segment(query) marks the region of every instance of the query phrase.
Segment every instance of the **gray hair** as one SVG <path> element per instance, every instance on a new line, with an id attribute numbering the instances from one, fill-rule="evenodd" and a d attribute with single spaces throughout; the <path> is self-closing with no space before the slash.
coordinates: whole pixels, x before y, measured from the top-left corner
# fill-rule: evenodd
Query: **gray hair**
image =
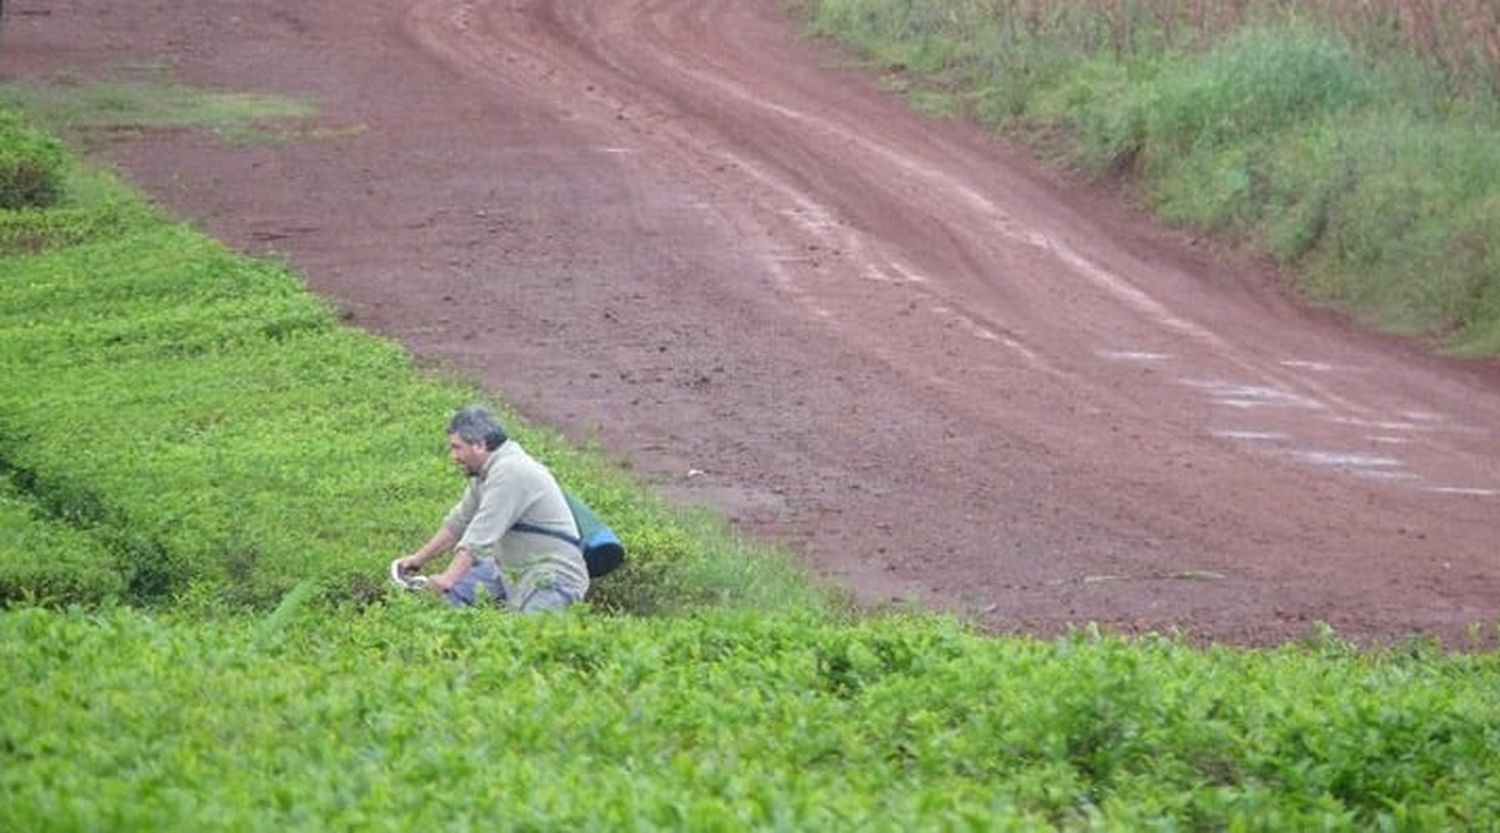
<path id="1" fill-rule="evenodd" d="M 487 450 L 493 451 L 501 446 L 507 439 L 507 435 L 491 412 L 481 406 L 471 406 L 458 410 L 448 424 L 447 432 L 458 437 L 467 443 L 476 444 L 483 442 Z"/>

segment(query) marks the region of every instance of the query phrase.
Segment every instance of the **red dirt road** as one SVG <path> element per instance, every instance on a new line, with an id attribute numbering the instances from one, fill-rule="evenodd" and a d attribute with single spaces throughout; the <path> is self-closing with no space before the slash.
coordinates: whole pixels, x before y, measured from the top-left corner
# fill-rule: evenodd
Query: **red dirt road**
<path id="1" fill-rule="evenodd" d="M 1461 641 L 1469 624 L 1500 621 L 1500 367 L 1434 358 L 1293 304 L 1270 273 L 1213 256 L 1082 187 L 1058 180 L 974 127 L 921 117 L 831 51 L 801 40 L 774 0 L 370 0 L 360 2 L 13 0 L 0 58 L 3 79 L 57 76 L 125 78 L 161 72 L 194 84 L 307 98 L 322 109 L 315 128 L 288 142 L 238 147 L 189 131 L 116 139 L 100 149 L 172 210 L 248 252 L 278 251 L 355 322 L 481 379 L 528 416 L 599 444 L 675 500 L 718 507 L 750 535 L 794 547 L 817 570 L 872 602 L 907 600 L 957 612 L 996 630 L 1047 633 L 1092 620 L 1123 631 L 1178 628 L 1196 637 L 1259 645 L 1307 634 L 1318 620 L 1353 638 L 1393 639 L 1417 631 Z"/>

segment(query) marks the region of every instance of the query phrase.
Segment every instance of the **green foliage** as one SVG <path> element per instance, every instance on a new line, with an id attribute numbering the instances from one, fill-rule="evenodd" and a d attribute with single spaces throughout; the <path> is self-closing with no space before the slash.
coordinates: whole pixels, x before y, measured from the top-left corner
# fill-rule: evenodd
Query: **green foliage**
<path id="1" fill-rule="evenodd" d="M 54 139 L 37 133 L 47 145 L 58 152 L 58 162 L 49 172 L 46 199 L 0 209 L 0 256 L 37 253 L 50 249 L 80 244 L 104 235 L 117 234 L 128 228 L 154 221 L 149 211 L 138 198 L 97 172 L 79 166 L 63 153 Z M 9 153 L 0 135 L 0 158 Z M 0 108 L 0 122 L 10 113 Z"/>
<path id="2" fill-rule="evenodd" d="M 58 141 L 27 124 L 13 111 L 0 107 L 0 217 L 7 211 L 25 208 L 47 207 L 57 200 L 60 189 L 60 172 L 64 157 Z"/>
<path id="3" fill-rule="evenodd" d="M 452 611 L 410 596 L 357 612 L 313 606 L 295 592 L 272 616 L 186 621 L 119 610 L 92 615 L 26 610 L 0 614 L 0 743 L 9 764 L 0 771 L 0 827 L 7 829 L 701 829 L 1431 829 L 1471 827 L 1500 813 L 1500 709 L 1492 695 L 1500 674 L 1495 658 L 1291 648 L 1272 652 L 1200 651 L 1166 640 L 1135 643 L 1078 636 L 1053 642 L 982 639 L 943 619 L 895 618 L 842 626 L 803 617 L 721 613 L 647 620 L 579 613 L 519 618 L 490 610 Z"/>
<path id="4" fill-rule="evenodd" d="M 120 598 L 125 590 L 122 570 L 105 551 L 102 543 L 85 533 L 50 521 L 12 482 L 10 476 L 0 475 L 0 607 L 19 603 L 56 605 L 77 604 L 95 605 Z"/>
<path id="5" fill-rule="evenodd" d="M 1350 170 L 1338 209 L 1329 219 L 1322 244 L 1313 254 L 1314 289 L 1399 331 L 1418 333 L 1455 333 L 1459 341 L 1473 340 L 1497 325 L 1494 316 L 1500 291 L 1500 147 L 1494 140 L 1495 125 L 1434 124 L 1402 112 L 1370 113 L 1365 129 L 1348 138 L 1346 164 Z"/>
<path id="6" fill-rule="evenodd" d="M 1240 32 L 1203 56 L 1185 73 L 1162 73 L 1152 85 L 1151 105 L 1144 118 L 1148 148 L 1153 156 L 1167 157 L 1207 146 L 1241 144 L 1246 138 L 1275 133 L 1308 120 L 1322 120 L 1358 106 L 1367 96 L 1361 63 L 1342 40 L 1308 29 L 1284 28 L 1275 30 L 1255 29 Z"/>
<path id="7" fill-rule="evenodd" d="M 108 221 L 97 211 L 62 208 L 30 209 L 0 211 L 0 255 L 38 252 L 48 249 L 77 244 L 96 236 Z"/>

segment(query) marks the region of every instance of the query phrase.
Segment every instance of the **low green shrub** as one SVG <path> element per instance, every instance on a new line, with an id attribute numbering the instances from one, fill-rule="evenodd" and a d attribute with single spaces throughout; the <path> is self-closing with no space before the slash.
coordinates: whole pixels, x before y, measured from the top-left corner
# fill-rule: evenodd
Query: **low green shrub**
<path id="1" fill-rule="evenodd" d="M 100 541 L 85 533 L 47 519 L 36 505 L 4 474 L 0 474 L 0 607 L 15 604 L 42 604 L 63 606 L 73 604 L 96 605 L 122 598 L 125 589 L 123 573 Z"/>
<path id="2" fill-rule="evenodd" d="M 28 125 L 13 111 L 0 107 L 0 211 L 49 206 L 57 200 L 61 189 L 61 170 L 64 160 L 62 148 L 54 138 Z"/>
<path id="3" fill-rule="evenodd" d="M 44 146 L 59 153 L 57 165 L 49 165 L 44 198 L 18 200 L 11 206 L 0 205 L 0 256 L 39 253 L 50 249 L 63 248 L 122 233 L 126 229 L 160 221 L 140 199 L 104 174 L 78 165 L 50 138 L 29 127 L 24 127 Z M 0 161 L 13 151 L 21 154 L 27 145 L 24 141 L 13 148 L 4 146 L 9 137 L 0 134 Z M 12 114 L 0 106 L 0 122 Z M 0 192 L 6 187 L 0 181 Z"/>
<path id="4" fill-rule="evenodd" d="M 97 212 L 84 209 L 54 208 L 27 208 L 0 212 L 0 255 L 32 253 L 78 244 L 97 236 L 104 221 Z"/>

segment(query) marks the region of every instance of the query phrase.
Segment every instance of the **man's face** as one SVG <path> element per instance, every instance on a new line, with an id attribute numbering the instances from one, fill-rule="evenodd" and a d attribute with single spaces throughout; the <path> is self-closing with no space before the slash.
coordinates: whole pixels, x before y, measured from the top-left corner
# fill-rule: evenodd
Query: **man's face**
<path id="1" fill-rule="evenodd" d="M 448 436 L 452 459 L 468 476 L 475 476 L 479 474 L 490 453 L 483 443 L 471 444 L 455 433 Z"/>

